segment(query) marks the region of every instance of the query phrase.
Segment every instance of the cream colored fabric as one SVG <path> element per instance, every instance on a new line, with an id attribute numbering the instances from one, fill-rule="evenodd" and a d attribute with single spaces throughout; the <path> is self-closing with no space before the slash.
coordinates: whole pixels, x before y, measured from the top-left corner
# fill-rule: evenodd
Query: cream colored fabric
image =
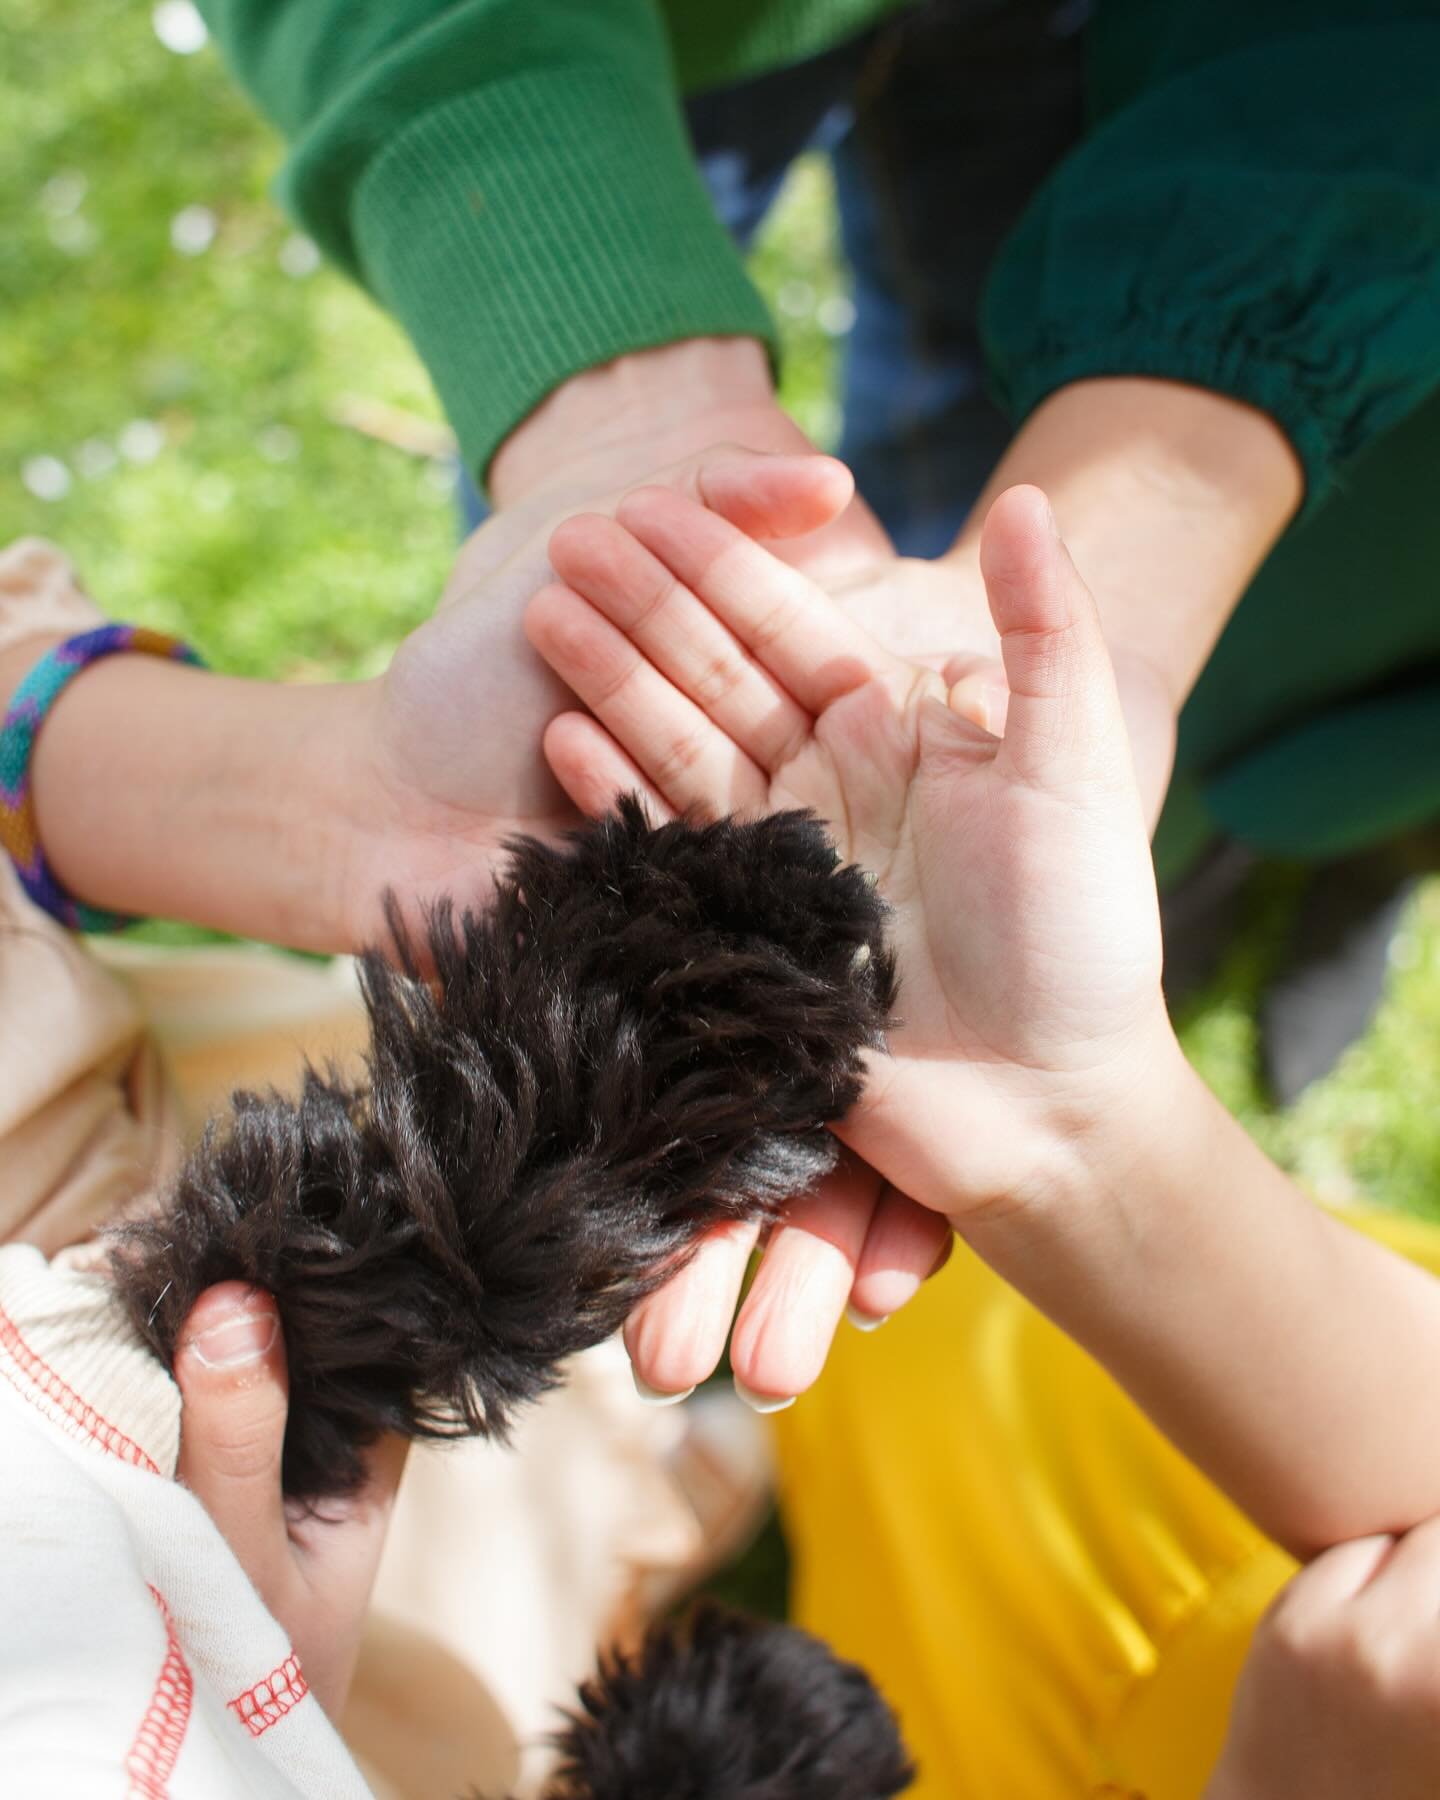
<path id="1" fill-rule="evenodd" d="M 547 1760 L 542 1741 L 639 1581 L 687 1564 L 699 1548 L 696 1522 L 664 1467 L 683 1427 L 677 1416 L 641 1405 L 619 1348 L 607 1345 L 578 1363 L 571 1384 L 530 1412 L 510 1452 L 479 1444 L 413 1451 L 381 1572 L 376 1611 L 346 1725 L 379 1795 L 418 1800 L 476 1785 L 482 1793 L 530 1792 Z M 304 1056 L 347 1061 L 364 1045 L 363 1021 L 351 965 L 311 963 L 255 949 L 164 951 L 111 940 L 85 945 L 33 909 L 0 857 L 0 1237 L 53 1254 L 82 1242 L 116 1211 L 144 1203 L 175 1168 L 187 1136 L 235 1085 L 293 1086 Z M 115 1393 L 87 1367 L 75 1384 L 86 1405 L 126 1416 L 169 1409 L 171 1426 L 135 1425 L 159 1476 L 81 1448 L 82 1485 L 42 1445 L 77 1452 L 63 1419 L 26 1406 L 10 1384 L 3 1503 L 30 1518 L 42 1490 L 53 1520 L 76 1516 L 46 1543 L 56 1592 L 68 1591 L 80 1562 L 94 1578 L 97 1554 L 83 1524 L 137 1551 L 123 1570 L 149 1639 L 164 1644 L 147 1613 L 152 1521 L 164 1520 L 196 1567 L 165 1564 L 200 1600 L 170 1614 L 197 1668 L 228 1617 L 249 1617 L 218 1570 L 230 1553 L 192 1518 L 198 1507 L 172 1483 L 175 1388 L 144 1356 Z M 56 550 L 31 540 L 0 554 L 0 651 L 38 633 L 76 633 L 101 621 Z M 70 1354 L 78 1325 L 43 1300 L 27 1325 Z M 0 1766 L 8 1767 L 6 1732 L 33 1729 L 0 1694 Z M 88 1258 L 80 1247 L 52 1275 L 63 1285 Z M 340 1774 L 302 1792 L 351 1792 Z M 272 1749 L 291 1729 L 290 1715 L 260 1741 Z M 57 1655 L 66 1635 L 47 1624 L 43 1641 Z M 136 1486 L 156 1490 L 154 1504 L 132 1502 Z M 27 1469 L 50 1471 L 30 1493 Z M 225 1618 L 204 1613 L 224 1593 Z M 63 1709 L 44 1728 L 64 1731 Z M 172 1793 L 231 1791 L 173 1786 Z M 119 1345 L 124 1324 L 107 1315 Z"/>
<path id="2" fill-rule="evenodd" d="M 170 1800 L 281 1800 L 320 1795 L 359 1800 L 368 1787 L 336 1732 L 308 1691 L 290 1645 L 199 1503 L 172 1478 L 179 1441 L 180 1397 L 169 1377 L 130 1332 L 105 1279 L 48 1261 L 32 1246 L 0 1248 L 0 1764 L 5 1792 L 41 1800 L 168 1796 Z"/>

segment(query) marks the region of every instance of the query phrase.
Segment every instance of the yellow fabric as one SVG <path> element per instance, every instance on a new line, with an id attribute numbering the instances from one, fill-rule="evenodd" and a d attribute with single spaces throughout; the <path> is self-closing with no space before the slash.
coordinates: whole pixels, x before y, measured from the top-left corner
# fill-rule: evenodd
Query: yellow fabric
<path id="1" fill-rule="evenodd" d="M 1231 1692 L 1255 1624 L 1295 1567 L 1161 1437 L 1098 1366 L 960 1246 L 948 1269 L 874 1337 L 842 1329 L 821 1383 L 777 1422 L 784 1514 L 793 1556 L 796 1619 L 869 1668 L 898 1710 L 921 1772 L 915 1800 L 1141 1800 L 1198 1800 L 1223 1741 Z M 1369 1213 L 1351 1222 L 1435 1272 L 1440 1272 L 1440 1227 Z"/>

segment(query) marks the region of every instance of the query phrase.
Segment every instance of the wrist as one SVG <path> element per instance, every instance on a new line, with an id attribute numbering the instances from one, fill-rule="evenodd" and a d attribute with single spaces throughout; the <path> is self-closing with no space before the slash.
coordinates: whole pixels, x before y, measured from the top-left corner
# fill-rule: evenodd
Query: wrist
<path id="1" fill-rule="evenodd" d="M 752 338 L 699 338 L 636 352 L 577 375 L 552 392 L 505 440 L 490 466 L 490 487 L 497 507 L 508 508 L 543 491 L 561 494 L 606 493 L 700 449 L 727 442 L 755 449 L 808 448 L 808 441 L 778 405 L 765 348 Z"/>
<path id="2" fill-rule="evenodd" d="M 340 771 L 360 693 L 345 687 L 293 687 L 231 679 L 145 657 L 118 656 L 84 671 L 57 702 L 36 740 L 31 773 L 39 836 L 55 876 L 77 900 L 121 913 L 172 918 L 306 950 L 342 949 L 344 782 Z"/>
<path id="3" fill-rule="evenodd" d="M 8 707 L 12 696 L 19 685 L 41 659 L 66 640 L 61 633 L 47 633 L 24 639 L 0 653 L 0 717 Z"/>
<path id="4" fill-rule="evenodd" d="M 1157 1192 L 1181 1142 L 1188 1144 L 1206 1131 L 1209 1092 L 1188 1063 L 1161 1007 L 1135 1034 L 1123 1055 L 1089 1076 L 1068 1080 L 1066 1093 L 1045 1105 L 1033 1133 L 1035 1148 L 1022 1181 L 994 1204 L 966 1210 L 953 1221 L 978 1254 L 997 1266 L 1037 1250 L 1048 1257 L 1065 1240 L 1144 1216 L 1148 1195 Z"/>

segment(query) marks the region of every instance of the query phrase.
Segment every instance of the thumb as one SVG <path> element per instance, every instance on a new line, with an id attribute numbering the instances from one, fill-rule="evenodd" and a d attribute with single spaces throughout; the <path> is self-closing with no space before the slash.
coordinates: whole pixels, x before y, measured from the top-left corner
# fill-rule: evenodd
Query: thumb
<path id="1" fill-rule="evenodd" d="M 789 539 L 821 529 L 837 518 L 854 499 L 854 480 L 844 463 L 820 453 L 770 453 L 727 447 L 705 454 L 693 472 L 693 497 L 756 540 Z"/>
<path id="2" fill-rule="evenodd" d="M 288 1401 L 287 1367 L 279 1314 L 272 1296 L 241 1282 L 226 1282 L 207 1289 L 196 1302 L 181 1332 L 173 1368 L 183 1401 L 178 1478 L 199 1498 L 262 1596 L 284 1565 L 288 1542 L 280 1481 Z"/>
<path id="3" fill-rule="evenodd" d="M 1038 488 L 1019 485 L 1002 493 L 991 506 L 982 531 L 980 563 L 993 620 L 999 633 L 1009 697 L 998 761 L 1024 780 L 1045 788 L 1115 776 L 1128 768 L 1128 744 L 1113 671 L 1094 602 L 1062 542 L 1048 501 Z"/>

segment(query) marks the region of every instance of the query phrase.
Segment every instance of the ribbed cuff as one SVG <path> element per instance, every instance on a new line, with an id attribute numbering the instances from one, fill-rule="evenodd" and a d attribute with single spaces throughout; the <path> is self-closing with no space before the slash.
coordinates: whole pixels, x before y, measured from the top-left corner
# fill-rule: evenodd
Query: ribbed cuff
<path id="1" fill-rule="evenodd" d="M 753 336 L 774 348 L 773 326 L 700 182 L 670 99 L 609 70 L 551 70 L 498 82 L 428 112 L 373 162 L 358 187 L 353 212 L 355 241 L 367 285 L 403 322 L 431 375 L 469 467 L 481 477 L 504 438 L 563 380 L 623 354 L 697 336 Z"/>
<path id="2" fill-rule="evenodd" d="M 1220 343 L 1192 336 L 1163 336 L 1141 330 L 1123 331 L 1062 345 L 1050 344 L 1030 351 L 1007 345 L 1003 363 L 992 361 L 992 376 L 999 400 L 1017 428 L 1048 395 L 1076 381 L 1098 378 L 1149 377 L 1194 385 L 1249 404 L 1272 418 L 1289 439 L 1302 466 L 1306 489 L 1298 518 L 1306 517 L 1324 498 L 1330 483 L 1338 449 L 1314 401 L 1304 393 L 1299 371 L 1259 355 L 1238 340 Z"/>
<path id="3" fill-rule="evenodd" d="M 119 1301 L 113 1281 L 100 1268 L 80 1266 L 95 1259 L 92 1246 L 83 1246 L 50 1262 L 32 1245 L 11 1244 L 0 1247 L 0 1381 L 56 1432 L 85 1449 L 168 1478 L 174 1475 L 179 1449 L 180 1393 L 170 1375 L 136 1334 Z"/>

